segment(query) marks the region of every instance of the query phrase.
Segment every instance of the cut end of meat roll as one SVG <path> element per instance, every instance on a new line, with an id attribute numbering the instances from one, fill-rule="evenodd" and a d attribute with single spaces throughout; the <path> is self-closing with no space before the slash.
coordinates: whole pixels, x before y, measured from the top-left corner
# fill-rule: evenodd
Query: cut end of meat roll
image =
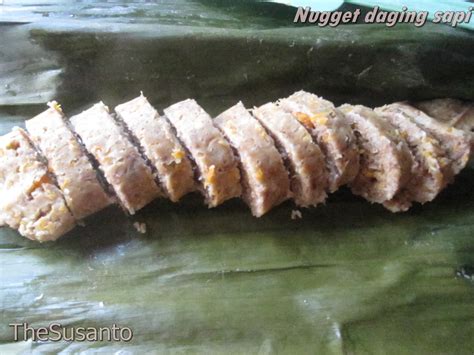
<path id="1" fill-rule="evenodd" d="M 293 115 L 296 119 L 302 123 L 315 139 L 325 156 L 326 160 L 327 169 L 329 173 L 329 184 L 328 188 L 329 192 L 334 192 L 341 186 L 346 184 L 353 180 L 357 174 L 359 169 L 359 156 L 355 138 L 352 130 L 344 115 L 337 110 L 332 103 L 313 94 L 304 91 L 300 91 L 295 93 L 287 98 L 279 100 L 278 105 Z"/>
<path id="2" fill-rule="evenodd" d="M 290 197 L 290 181 L 282 159 L 272 139 L 261 125 L 248 111 L 241 102 L 215 117 L 214 122 L 228 140 L 236 153 L 240 162 L 241 177 L 243 188 L 243 198 L 250 208 L 254 216 L 260 217 Z"/>
<path id="3" fill-rule="evenodd" d="M 465 131 L 470 136 L 471 144 L 471 152 L 474 151 L 474 102 L 466 102 L 455 99 L 446 98 L 444 99 L 438 99 L 414 103 L 413 105 L 428 115 L 436 119 L 437 120 L 454 127 Z M 472 162 L 472 155 L 471 160 Z"/>
<path id="4" fill-rule="evenodd" d="M 360 169 L 358 175 L 349 185 L 355 195 L 359 195 L 371 202 L 382 203 L 392 200 L 398 192 L 402 190 L 411 177 L 411 169 L 413 162 L 412 156 L 406 144 L 395 135 L 393 127 L 378 116 L 372 109 L 359 105 L 355 106 L 344 105 L 339 108 L 346 116 L 355 132 L 360 154 Z M 402 204 L 399 209 L 405 209 Z"/>
<path id="5" fill-rule="evenodd" d="M 105 191 L 98 180 L 96 172 L 81 146 L 65 122 L 65 118 L 59 105 L 55 102 L 50 102 L 49 109 L 25 122 L 30 138 L 47 161 L 49 170 L 54 174 L 55 178 L 65 197 L 68 206 L 76 219 L 80 220 L 101 210 L 110 205 L 113 201 Z"/>
<path id="6" fill-rule="evenodd" d="M 157 112 L 142 93 L 140 96 L 130 101 L 116 107 L 115 110 L 119 118 L 124 124 L 132 139 L 141 149 L 141 150 L 156 172 L 156 177 L 171 201 L 176 202 L 184 195 L 196 189 L 193 171 L 191 163 L 184 148 L 176 137 L 168 121 Z"/>
<path id="7" fill-rule="evenodd" d="M 85 147 L 97 161 L 107 181 L 113 189 L 123 207 L 132 215 L 156 198 L 162 195 L 161 191 L 155 181 L 151 170 L 147 165 L 137 149 L 127 138 L 115 121 L 104 104 L 100 102 L 84 112 L 70 118 L 73 128 L 80 138 Z"/>
<path id="8" fill-rule="evenodd" d="M 291 183 L 291 189 L 296 205 L 303 207 L 315 206 L 320 203 L 324 202 L 327 196 L 326 192 L 328 181 L 328 173 L 326 169 L 324 156 L 319 147 L 305 128 L 294 118 L 292 114 L 273 103 L 269 103 L 253 110 L 254 115 L 266 129 L 273 138 L 281 153 L 285 158 L 290 175 Z"/>
<path id="9" fill-rule="evenodd" d="M 441 99 L 437 99 L 413 103 L 411 105 L 439 121 L 457 128 L 468 130 L 472 125 L 466 126 L 463 125 L 470 122 L 474 124 L 474 104 L 471 102 L 465 102 L 460 100 L 449 98 L 445 98 Z"/>
<path id="10" fill-rule="evenodd" d="M 241 196 L 240 174 L 237 161 L 234 156 L 232 149 L 220 131 L 215 127 L 211 118 L 194 100 L 188 99 L 170 106 L 164 110 L 165 115 L 174 127 L 178 137 L 186 148 L 195 164 L 197 169 L 196 173 L 201 184 L 203 193 L 209 207 L 215 207 L 229 199 Z"/>
<path id="11" fill-rule="evenodd" d="M 383 107 L 375 110 L 381 117 L 391 123 L 396 129 L 398 133 L 407 143 L 411 151 L 414 158 L 414 163 L 412 169 L 412 177 L 406 187 L 405 198 L 411 200 L 421 203 L 425 203 L 433 200 L 446 185 L 444 176 L 448 162 L 444 151 L 437 140 L 419 126 L 408 116 L 402 112 L 392 111 L 385 111 Z"/>
<path id="12" fill-rule="evenodd" d="M 0 226 L 5 225 L 18 230 L 20 234 L 30 239 L 42 242 L 55 240 L 74 228 L 75 224 L 74 218 L 67 207 L 62 193 L 55 183 L 46 166 L 41 160 L 28 138 L 26 133 L 22 129 L 16 128 L 7 135 L 0 137 Z"/>
<path id="13" fill-rule="evenodd" d="M 427 115 L 421 111 L 405 103 L 396 103 L 382 107 L 383 112 L 390 112 L 403 113 L 424 130 L 430 134 L 440 142 L 441 146 L 445 149 L 448 160 L 447 166 L 449 171 L 445 175 L 446 180 L 450 183 L 454 180 L 454 176 L 458 174 L 466 165 L 469 160 L 471 149 L 471 145 L 470 138 L 467 132 L 455 128 L 439 121 Z"/>

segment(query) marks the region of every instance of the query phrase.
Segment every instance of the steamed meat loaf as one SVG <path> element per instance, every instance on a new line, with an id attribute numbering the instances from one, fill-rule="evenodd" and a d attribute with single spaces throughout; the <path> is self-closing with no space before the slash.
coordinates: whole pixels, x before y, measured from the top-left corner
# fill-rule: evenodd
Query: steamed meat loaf
<path id="1" fill-rule="evenodd" d="M 144 154 L 156 169 L 157 177 L 171 201 L 176 202 L 184 195 L 195 190 L 194 174 L 191 163 L 184 149 L 174 134 L 170 125 L 166 119 L 160 116 L 143 95 L 132 100 L 120 105 L 115 108 L 117 114 L 137 143 L 142 149 Z"/>
<path id="2" fill-rule="evenodd" d="M 99 181 L 97 175 L 85 153 L 76 138 L 67 126 L 61 109 L 56 102 L 52 102 L 49 109 L 25 122 L 30 137 L 47 161 L 49 170 L 55 175 L 57 182 L 65 197 L 67 204 L 76 220 L 80 220 L 103 209 L 113 202 L 104 190 Z"/>
<path id="3" fill-rule="evenodd" d="M 23 130 L 17 128 L 0 138 L 0 226 L 8 225 L 10 227 L 18 230 L 20 234 L 30 239 L 42 242 L 46 241 L 55 240 L 69 231 L 75 226 L 75 220 L 66 205 L 63 194 L 55 184 L 47 169 L 46 165 L 42 162 Z"/>
<path id="4" fill-rule="evenodd" d="M 235 158 L 231 148 L 221 132 L 215 127 L 211 118 L 194 100 L 189 99 L 175 104 L 165 109 L 164 113 L 176 130 L 177 135 L 189 152 L 196 165 L 208 207 L 215 207 L 227 200 L 241 195 L 240 174 L 238 168 L 238 163 Z"/>
<path id="5" fill-rule="evenodd" d="M 406 115 L 402 112 L 396 112 L 384 111 L 382 107 L 374 110 L 384 119 L 391 123 L 398 131 L 401 136 L 406 140 L 414 158 L 414 162 L 412 172 L 412 177 L 406 187 L 407 191 L 405 195 L 407 202 L 414 201 L 421 203 L 425 203 L 433 200 L 446 185 L 443 171 L 444 171 L 448 163 L 443 150 L 438 141 L 432 137 L 429 133 L 422 129 Z"/>
<path id="6" fill-rule="evenodd" d="M 261 125 L 247 110 L 241 102 L 222 113 L 214 119 L 215 125 L 221 130 L 236 152 L 240 162 L 243 191 L 243 198 L 250 207 L 253 215 L 257 217 L 261 216 L 290 197 L 290 181 L 282 159 L 278 151 L 275 147 L 273 139 L 269 136 Z"/>
<path id="7" fill-rule="evenodd" d="M 411 118 L 414 122 L 440 142 L 441 146 L 445 149 L 447 158 L 449 159 L 448 168 L 449 173 L 445 173 L 445 177 L 448 182 L 452 182 L 454 178 L 466 165 L 469 159 L 470 153 L 470 138 L 466 132 L 440 122 L 417 109 L 405 103 L 396 103 L 380 108 L 385 112 L 391 112 L 402 113 Z"/>
<path id="8" fill-rule="evenodd" d="M 270 103 L 250 111 L 240 102 L 213 119 L 193 100 L 189 99 L 168 107 L 161 117 L 143 95 L 116 107 L 117 115 L 111 115 L 102 102 L 67 121 L 57 103 L 51 103 L 50 109 L 27 121 L 26 125 L 31 134 L 19 128 L 0 138 L 0 226 L 10 226 L 28 238 L 40 241 L 54 240 L 71 230 L 80 219 L 108 205 L 113 199 L 132 214 L 157 197 L 165 196 L 174 201 L 196 188 L 201 190 L 209 207 L 214 207 L 229 199 L 241 196 L 257 218 L 291 197 L 298 206 L 311 206 L 324 202 L 327 194 L 346 184 L 357 194 L 372 202 L 380 203 L 391 212 L 405 211 L 415 202 L 424 203 L 432 200 L 466 164 L 470 155 L 471 134 L 438 121 L 406 103 L 396 103 L 372 110 L 363 106 L 344 105 L 339 108 L 318 96 L 301 91 L 275 103 Z M 471 109 L 462 110 L 450 100 L 445 108 L 438 99 L 436 115 L 456 115 L 446 119 L 452 124 L 461 122 Z M 301 216 L 300 211 L 292 211 L 291 218 Z M 137 230 L 143 232 L 145 228 L 138 225 Z"/>
<path id="9" fill-rule="evenodd" d="M 304 127 L 288 112 L 272 103 L 269 103 L 253 110 L 254 115 L 267 130 L 274 139 L 278 148 L 282 154 L 287 160 L 287 165 L 290 173 L 291 185 L 291 189 L 295 203 L 299 206 L 304 207 L 315 206 L 320 203 L 324 202 L 327 196 L 326 192 L 328 181 L 328 175 L 325 165 L 324 157 L 318 145 L 314 143 L 312 137 Z"/>
<path id="10" fill-rule="evenodd" d="M 410 151 L 404 142 L 395 136 L 392 126 L 381 118 L 372 110 L 363 106 L 344 105 L 339 108 L 346 116 L 356 134 L 360 155 L 360 169 L 358 175 L 349 185 L 353 193 L 361 196 L 371 202 L 382 203 L 392 200 L 404 187 L 411 177 L 411 169 L 413 161 Z"/>
<path id="11" fill-rule="evenodd" d="M 75 116 L 71 117 L 70 122 L 86 148 L 97 161 L 107 181 L 113 189 L 122 205 L 132 215 L 153 200 L 162 194 L 155 181 L 151 170 L 147 165 L 137 149 L 125 136 L 110 114 L 106 106 L 101 102 L 96 104 L 91 108 Z"/>
<path id="12" fill-rule="evenodd" d="M 354 179 L 358 172 L 359 166 L 359 156 L 354 135 L 345 117 L 336 109 L 332 103 L 317 96 L 300 90 L 287 98 L 279 100 L 278 105 L 292 114 L 308 129 L 319 145 L 326 158 L 326 162 L 329 173 L 329 192 L 334 192 L 341 186 L 348 183 Z"/>

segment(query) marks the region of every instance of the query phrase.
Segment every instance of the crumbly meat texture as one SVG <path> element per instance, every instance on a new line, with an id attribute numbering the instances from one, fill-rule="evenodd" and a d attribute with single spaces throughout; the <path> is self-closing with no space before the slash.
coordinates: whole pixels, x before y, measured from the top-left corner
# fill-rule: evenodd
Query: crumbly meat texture
<path id="1" fill-rule="evenodd" d="M 49 169 L 55 176 L 59 186 L 64 194 L 67 204 L 76 219 L 80 220 L 103 209 L 112 203 L 112 199 L 106 193 L 98 180 L 96 172 L 76 138 L 67 126 L 62 112 L 59 106 L 53 102 L 48 110 L 25 122 L 27 129 L 32 140 L 47 160 Z"/>
<path id="2" fill-rule="evenodd" d="M 405 142 L 395 135 L 394 128 L 387 122 L 381 119 L 372 109 L 359 105 L 355 106 L 344 105 L 339 108 L 345 114 L 356 134 L 360 155 L 360 167 L 359 174 L 350 184 L 351 189 L 354 194 L 359 195 L 371 202 L 384 203 L 392 200 L 404 187 L 411 177 L 411 170 L 413 162 L 412 156 Z M 404 205 L 396 206 L 388 203 L 385 207 L 395 211 L 404 209 Z"/>
<path id="3" fill-rule="evenodd" d="M 381 117 L 389 122 L 396 128 L 398 133 L 407 143 L 411 151 L 414 158 L 414 163 L 412 169 L 412 177 L 406 186 L 404 191 L 398 197 L 399 200 L 405 200 L 408 208 L 412 200 L 423 204 L 433 200 L 446 185 L 443 171 L 447 165 L 448 161 L 438 141 L 432 137 L 429 133 L 422 129 L 407 116 L 400 112 L 385 112 L 382 107 L 375 110 Z"/>
<path id="4" fill-rule="evenodd" d="M 442 144 L 441 145 L 445 150 L 448 161 L 445 177 L 447 183 L 451 183 L 456 175 L 464 168 L 469 160 L 471 149 L 471 142 L 468 133 L 462 130 L 453 127 L 444 123 L 440 122 L 434 118 L 427 115 L 421 111 L 405 103 L 395 103 L 383 107 L 383 111 L 388 112 L 402 113 L 412 119 L 416 124 L 429 133 Z"/>
<path id="5" fill-rule="evenodd" d="M 234 156 L 232 149 L 221 132 L 215 127 L 211 118 L 193 99 L 188 99 L 170 106 L 164 110 L 166 116 L 175 128 L 179 138 L 190 153 L 196 165 L 206 201 L 209 207 L 215 207 L 227 200 L 241 195 L 240 174 L 238 167 L 238 163 Z"/>
<path id="6" fill-rule="evenodd" d="M 115 108 L 116 113 L 132 134 L 137 139 L 149 161 L 156 167 L 158 178 L 168 196 L 173 202 L 177 202 L 181 197 L 190 192 L 195 190 L 194 174 L 191 163 L 184 149 L 172 130 L 171 126 L 165 118 L 160 116 L 143 95 L 132 100 L 120 105 Z"/>
<path id="7" fill-rule="evenodd" d="M 155 181 L 151 170 L 146 163 L 135 146 L 128 140 L 110 114 L 107 107 L 102 103 L 98 103 L 91 108 L 75 116 L 70 119 L 72 126 L 86 148 L 97 160 L 106 180 L 112 187 L 124 208 L 131 214 L 142 208 L 156 198 L 161 196 L 161 192 Z"/>
<path id="8" fill-rule="evenodd" d="M 327 173 L 323 155 L 318 145 L 314 143 L 312 138 L 308 131 L 294 118 L 292 114 L 272 103 L 269 103 L 253 110 L 254 115 L 267 130 L 274 139 L 280 151 L 287 159 L 288 164 L 291 176 L 291 190 L 294 196 L 295 203 L 299 206 L 304 207 L 314 206 L 323 202 L 327 196 L 326 192 L 328 181 L 328 173 Z"/>
<path id="9" fill-rule="evenodd" d="M 244 200 L 249 205 L 254 216 L 259 217 L 265 214 L 272 208 L 278 205 L 290 197 L 290 181 L 281 156 L 276 148 L 273 140 L 258 121 L 250 114 L 241 102 L 217 116 L 214 121 L 217 126 L 224 134 L 237 153 L 240 161 Z"/>
<path id="10" fill-rule="evenodd" d="M 5 225 L 18 230 L 20 234 L 30 239 L 42 242 L 55 240 L 71 230 L 75 225 L 75 220 L 67 207 L 62 193 L 49 174 L 46 165 L 42 162 L 27 136 L 26 132 L 20 129 L 16 129 L 0 138 L 0 227 Z"/>
<path id="11" fill-rule="evenodd" d="M 332 103 L 317 96 L 304 91 L 300 91 L 295 93 L 287 98 L 279 100 L 278 105 L 294 115 L 309 131 L 315 139 L 324 154 L 326 159 L 327 169 L 329 172 L 329 192 L 334 192 L 341 186 L 348 183 L 354 179 L 358 172 L 359 168 L 359 156 L 357 148 L 355 136 L 349 124 L 343 115 L 336 109 Z"/>

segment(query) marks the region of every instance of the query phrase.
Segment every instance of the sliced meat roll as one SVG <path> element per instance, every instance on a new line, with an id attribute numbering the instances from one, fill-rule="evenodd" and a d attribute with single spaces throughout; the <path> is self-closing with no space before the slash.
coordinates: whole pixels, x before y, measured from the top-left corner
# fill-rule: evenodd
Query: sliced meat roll
<path id="1" fill-rule="evenodd" d="M 49 169 L 55 176 L 58 184 L 64 194 L 68 206 L 76 219 L 79 220 L 99 211 L 111 204 L 112 200 L 103 189 L 90 162 L 76 138 L 67 126 L 61 109 L 57 103 L 52 102 L 49 109 L 27 121 L 26 126 L 32 140 L 47 160 Z"/>
<path id="2" fill-rule="evenodd" d="M 71 117 L 70 121 L 75 131 L 79 136 L 87 150 L 95 157 L 107 181 L 114 190 L 122 205 L 132 215 L 157 197 L 161 196 L 161 192 L 155 181 L 151 170 L 146 164 L 137 149 L 125 136 L 110 114 L 107 107 L 101 102 L 78 115 Z"/>
<path id="3" fill-rule="evenodd" d="M 189 99 L 173 105 L 164 110 L 166 116 L 175 128 L 178 136 L 190 153 L 196 165 L 201 180 L 206 201 L 209 207 L 214 207 L 222 203 L 227 200 L 241 195 L 240 175 L 235 157 L 229 144 L 225 139 L 222 133 L 214 126 L 211 117 L 193 100 Z"/>
<path id="4" fill-rule="evenodd" d="M 249 205 L 254 216 L 260 217 L 271 209 L 290 197 L 290 182 L 282 159 L 272 139 L 258 121 L 252 117 L 241 102 L 219 115 L 214 121 L 218 128 L 222 131 L 237 153 L 240 161 L 244 200 Z"/>
<path id="5" fill-rule="evenodd" d="M 466 165 L 469 159 L 471 149 L 470 144 L 470 138 L 466 132 L 455 128 L 451 126 L 438 121 L 419 110 L 405 103 L 396 103 L 382 107 L 381 110 L 385 112 L 391 112 L 402 113 L 411 118 L 415 123 L 428 132 L 436 139 L 440 142 L 441 146 L 445 149 L 448 160 L 448 167 L 447 171 L 451 173 L 445 173 L 445 180 L 450 183 L 454 180 L 454 176 L 458 174 Z"/>
<path id="6" fill-rule="evenodd" d="M 319 145 L 326 158 L 326 162 L 329 173 L 329 191 L 334 192 L 341 186 L 353 180 L 358 173 L 359 165 L 359 156 L 354 135 L 345 117 L 336 109 L 332 103 L 317 96 L 303 91 L 299 91 L 287 98 L 279 100 L 278 105 L 291 113 L 308 129 Z"/>
<path id="7" fill-rule="evenodd" d="M 398 204 L 405 204 L 408 209 L 411 201 L 423 203 L 433 200 L 445 185 L 443 170 L 443 166 L 446 166 L 446 158 L 443 150 L 440 146 L 438 141 L 433 138 L 430 134 L 421 128 L 402 112 L 386 112 L 379 108 L 374 111 L 394 126 L 408 144 L 414 158 L 414 162 L 412 170 L 412 176 L 401 196 L 398 196 Z"/>
<path id="8" fill-rule="evenodd" d="M 358 175 L 350 184 L 353 193 L 361 196 L 371 202 L 382 203 L 392 200 L 398 192 L 402 190 L 411 177 L 411 169 L 413 162 L 411 154 L 405 143 L 395 136 L 394 129 L 390 124 L 383 120 L 372 110 L 363 106 L 344 105 L 339 108 L 346 116 L 355 132 L 360 152 L 360 169 Z"/>
<path id="9" fill-rule="evenodd" d="M 8 134 L 0 137 L 0 226 L 8 225 L 10 227 L 18 230 L 20 234 L 30 239 L 42 242 L 55 240 L 72 229 L 75 225 L 75 220 L 66 205 L 63 194 L 55 184 L 48 172 L 47 167 L 40 159 L 24 131 L 20 129 L 15 129 Z"/>
<path id="10" fill-rule="evenodd" d="M 314 206 L 324 201 L 327 196 L 326 191 L 328 180 L 328 175 L 325 166 L 324 157 L 318 145 L 314 143 L 312 137 L 304 127 L 294 118 L 292 114 L 272 103 L 269 103 L 253 110 L 253 114 L 267 130 L 274 139 L 281 153 L 286 157 L 291 175 L 291 191 L 293 192 L 295 203 L 300 206 L 305 207 Z"/>
<path id="11" fill-rule="evenodd" d="M 117 114 L 141 147 L 148 160 L 152 163 L 158 173 L 158 177 L 168 196 L 173 202 L 177 202 L 183 195 L 195 190 L 194 176 L 191 163 L 184 149 L 174 134 L 169 123 L 165 118 L 160 116 L 143 95 L 134 99 L 115 108 Z"/>

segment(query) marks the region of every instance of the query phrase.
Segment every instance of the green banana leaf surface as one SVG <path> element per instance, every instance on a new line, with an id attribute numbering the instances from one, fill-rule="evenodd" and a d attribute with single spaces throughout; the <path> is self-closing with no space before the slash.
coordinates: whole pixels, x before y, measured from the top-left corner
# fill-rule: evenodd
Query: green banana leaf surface
<path id="1" fill-rule="evenodd" d="M 89 218 L 84 225 L 55 243 L 38 244 L 27 240 L 8 228 L 0 229 L 0 353 L 189 353 L 274 354 L 472 354 L 474 350 L 474 169 L 467 167 L 435 201 L 396 215 L 354 196 L 345 188 L 330 196 L 325 206 L 302 211 L 303 219 L 290 219 L 295 206 L 288 202 L 256 220 L 241 201 L 231 201 L 215 209 L 207 209 L 199 195 L 189 195 L 179 205 L 159 199 L 129 219 L 115 206 Z M 192 96 L 213 116 L 241 99 L 247 107 L 273 101 L 302 88 L 339 103 L 347 102 L 377 105 L 405 99 L 413 100 L 446 97 L 474 100 L 474 33 L 431 23 L 419 28 L 410 25 L 386 26 L 348 25 L 334 28 L 294 25 L 292 9 L 281 5 L 250 2 L 185 1 L 152 3 L 19 1 L 10 5 L 7 0 L 0 12 L 0 135 L 43 110 L 48 100 L 57 99 L 67 114 L 73 114 L 101 99 L 112 107 L 143 92 L 158 109 Z M 109 327 L 114 324 L 134 330 L 131 342 L 14 342 L 11 324 L 25 322 L 36 327 L 58 322 L 67 327 Z M 133 226 L 135 222 L 145 223 L 148 231 L 141 235 Z"/>

